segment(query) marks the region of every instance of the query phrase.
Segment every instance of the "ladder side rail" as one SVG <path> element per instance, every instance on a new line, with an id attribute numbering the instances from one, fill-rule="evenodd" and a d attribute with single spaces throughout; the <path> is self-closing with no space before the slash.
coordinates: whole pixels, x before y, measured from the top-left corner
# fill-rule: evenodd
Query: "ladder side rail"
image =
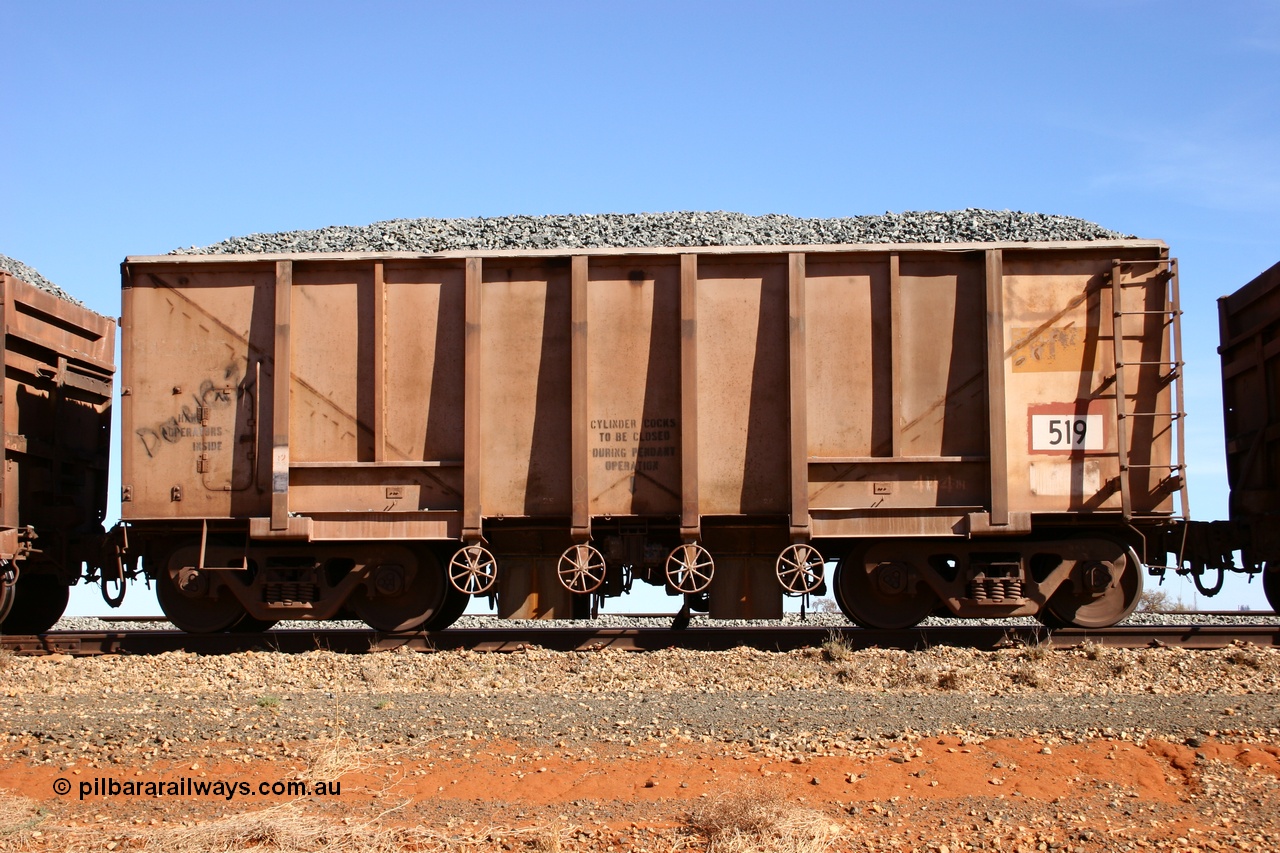
<path id="1" fill-rule="evenodd" d="M 1115 379 L 1117 456 L 1119 463 L 1119 478 L 1123 517 L 1127 522 L 1133 516 L 1129 480 L 1127 402 L 1124 378 L 1123 323 L 1122 265 L 1120 259 L 1113 259 L 1111 277 L 1113 361 L 1115 368 Z"/>
<path id="2" fill-rule="evenodd" d="M 1176 437 L 1176 469 L 1179 475 L 1179 497 L 1182 521 L 1190 520 L 1188 485 L 1186 474 L 1186 451 L 1185 447 L 1186 419 L 1184 400 L 1184 373 L 1185 369 L 1183 355 L 1178 262 L 1176 258 L 1170 259 L 1169 294 L 1168 305 L 1172 322 L 1174 357 L 1176 364 L 1174 378 Z"/>

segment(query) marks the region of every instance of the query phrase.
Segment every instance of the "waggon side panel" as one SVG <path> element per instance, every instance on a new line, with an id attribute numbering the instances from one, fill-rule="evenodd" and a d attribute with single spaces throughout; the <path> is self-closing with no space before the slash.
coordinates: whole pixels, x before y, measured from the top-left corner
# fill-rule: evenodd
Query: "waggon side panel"
<path id="1" fill-rule="evenodd" d="M 423 462 L 440 467 L 422 470 L 419 487 L 425 490 L 416 503 L 408 494 L 404 499 L 410 508 L 460 510 L 462 503 L 462 462 L 464 454 L 464 270 L 462 264 L 390 264 L 386 264 L 386 339 L 384 343 L 385 381 L 386 462 Z"/>
<path id="2" fill-rule="evenodd" d="M 311 514 L 352 512 L 387 513 L 460 510 L 462 499 L 462 385 L 463 275 L 461 265 L 295 264 L 293 275 L 291 353 L 289 507 L 292 512 Z"/>
<path id="3" fill-rule="evenodd" d="M 1115 350 L 1112 337 L 1115 310 L 1110 282 L 1112 259 L 1101 252 L 1057 255 L 1004 252 L 1004 357 L 1010 501 L 1015 508 L 1035 512 L 1120 511 Z M 1154 264 L 1139 264 L 1135 276 L 1126 281 L 1124 311 L 1152 311 L 1123 317 L 1126 398 L 1121 411 L 1165 414 L 1130 416 L 1128 446 L 1135 513 L 1168 512 L 1170 494 L 1159 485 L 1171 472 L 1153 466 L 1169 465 L 1171 441 L 1170 396 L 1167 381 L 1170 337 L 1166 319 L 1161 313 L 1165 289 Z M 1150 253 L 1130 253 L 1129 259 L 1151 258 Z"/>
<path id="4" fill-rule="evenodd" d="M 129 398 L 122 417 L 122 485 L 127 494 L 121 508 L 124 520 L 147 518 L 214 518 L 263 516 L 270 514 L 270 431 L 273 415 L 274 266 L 211 265 L 200 268 L 153 267 L 133 270 L 124 304 L 124 371 L 121 383 Z"/>
<path id="5" fill-rule="evenodd" d="M 374 462 L 374 367 L 379 343 L 373 340 L 374 310 L 372 302 L 373 266 L 294 264 L 291 306 L 291 361 L 289 445 L 291 463 Z M 290 509 L 301 510 L 307 503 L 306 494 L 291 474 Z M 368 502 L 366 497 L 351 495 L 358 502 Z"/>
<path id="6" fill-rule="evenodd" d="M 587 474 L 590 513 L 594 515 L 644 515 L 677 516 L 680 511 L 681 468 L 680 325 L 680 269 L 674 257 L 634 259 L 602 259 L 590 264 L 588 289 Z"/>
<path id="7" fill-rule="evenodd" d="M 789 508 L 788 283 L 786 254 L 726 259 L 699 258 L 698 271 L 698 448 L 699 504 L 702 515 L 785 514 Z"/>
<path id="8" fill-rule="evenodd" d="M 482 287 L 480 408 L 482 441 L 481 504 L 485 516 L 570 516 L 571 429 L 570 420 L 570 268 L 567 258 L 554 261 L 517 259 L 484 262 Z"/>
<path id="9" fill-rule="evenodd" d="M 891 391 L 889 283 L 888 257 L 817 256 L 806 259 L 805 297 L 808 449 L 811 465 L 826 457 L 888 457 L 892 455 Z"/>
<path id="10" fill-rule="evenodd" d="M 926 521 L 909 534 L 950 532 L 962 514 L 982 506 L 987 496 L 983 332 L 984 300 L 982 255 L 917 255 L 883 252 L 879 255 L 817 256 L 807 263 L 806 320 L 808 331 L 808 372 L 810 504 L 822 531 L 861 535 L 873 532 L 866 519 L 884 518 L 891 529 L 902 532 L 890 516 L 919 512 Z"/>

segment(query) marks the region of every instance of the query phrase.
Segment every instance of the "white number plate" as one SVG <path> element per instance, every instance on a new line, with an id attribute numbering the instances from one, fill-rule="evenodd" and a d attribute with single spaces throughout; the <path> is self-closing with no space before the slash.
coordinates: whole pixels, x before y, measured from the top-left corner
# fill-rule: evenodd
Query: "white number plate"
<path id="1" fill-rule="evenodd" d="M 1032 414 L 1031 419 L 1031 450 L 1039 451 L 1104 450 L 1103 418 L 1101 414 L 1074 415 L 1070 414 Z"/>

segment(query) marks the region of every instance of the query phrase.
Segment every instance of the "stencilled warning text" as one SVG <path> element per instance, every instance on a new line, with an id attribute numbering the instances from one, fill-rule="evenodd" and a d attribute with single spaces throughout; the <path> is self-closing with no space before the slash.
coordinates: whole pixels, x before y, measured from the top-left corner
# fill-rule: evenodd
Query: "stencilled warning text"
<path id="1" fill-rule="evenodd" d="M 611 472 L 652 472 L 660 470 L 663 459 L 678 458 L 678 421 L 674 418 L 600 418 L 589 421 L 589 429 L 592 435 L 591 458 L 601 462 L 604 470 Z"/>

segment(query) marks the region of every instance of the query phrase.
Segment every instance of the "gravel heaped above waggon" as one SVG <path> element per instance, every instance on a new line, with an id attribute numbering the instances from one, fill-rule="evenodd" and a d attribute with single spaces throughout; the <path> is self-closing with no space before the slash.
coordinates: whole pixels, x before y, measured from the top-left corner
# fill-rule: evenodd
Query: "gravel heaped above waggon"
<path id="1" fill-rule="evenodd" d="M 81 301 L 74 298 L 61 288 L 47 279 L 29 265 L 0 253 L 0 271 L 7 272 L 20 279 L 60 298 L 78 305 L 83 305 Z"/>
<path id="2" fill-rule="evenodd" d="M 1082 241 L 1131 238 L 1127 235 L 1075 217 L 1035 213 L 969 209 L 943 212 L 910 212 L 835 218 L 800 218 L 777 214 L 754 216 L 730 212 L 684 212 L 621 214 L 528 216 L 446 219 L 427 218 L 391 220 L 363 226 L 330 226 L 325 228 L 234 237 L 209 246 L 178 249 L 173 254 L 216 254 L 397 251 L 424 252 L 475 250 L 833 244 Z"/>

